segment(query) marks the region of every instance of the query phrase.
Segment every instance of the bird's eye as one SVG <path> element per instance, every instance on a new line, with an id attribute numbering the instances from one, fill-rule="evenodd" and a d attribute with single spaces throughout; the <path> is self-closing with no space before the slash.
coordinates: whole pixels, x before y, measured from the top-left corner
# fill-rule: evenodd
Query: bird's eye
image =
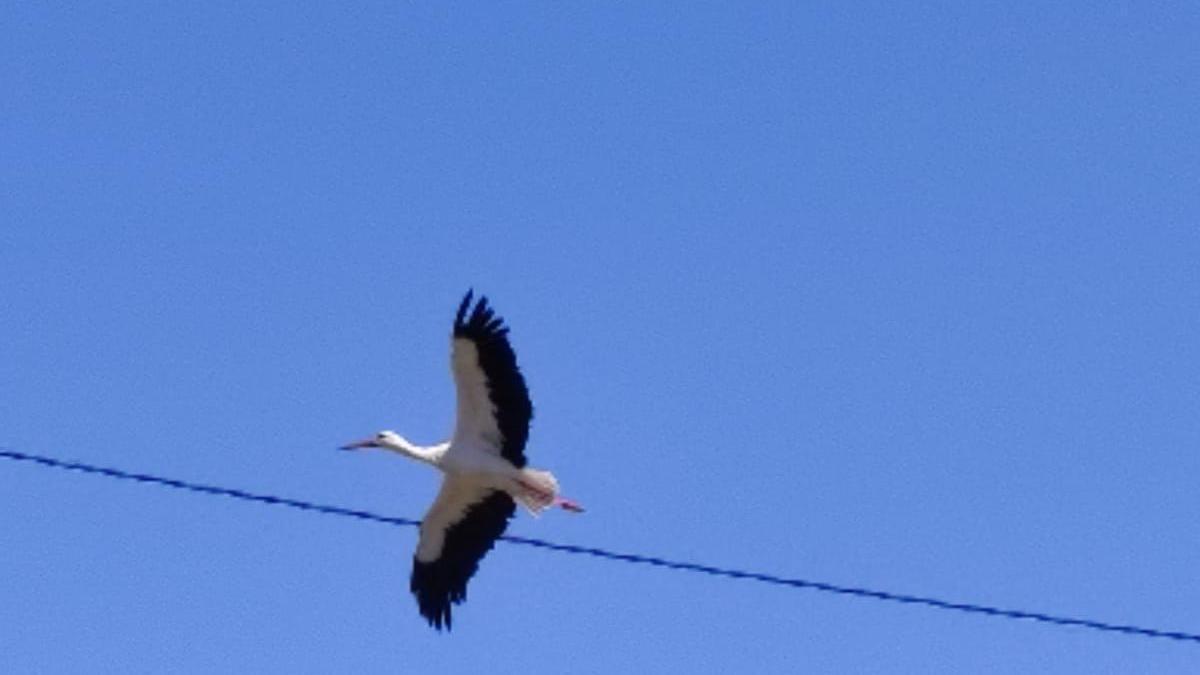
<path id="1" fill-rule="evenodd" d="M 381 432 L 377 434 L 376 438 L 378 439 L 376 440 L 383 440 L 386 436 L 386 434 Z"/>

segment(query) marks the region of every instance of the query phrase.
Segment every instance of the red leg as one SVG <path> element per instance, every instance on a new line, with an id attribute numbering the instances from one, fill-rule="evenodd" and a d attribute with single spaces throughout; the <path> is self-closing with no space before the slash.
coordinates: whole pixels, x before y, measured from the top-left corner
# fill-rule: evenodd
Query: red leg
<path id="1" fill-rule="evenodd" d="M 565 510 L 575 513 L 582 513 L 585 509 L 577 503 L 571 500 L 559 497 L 560 498 L 555 498 L 554 503 Z"/>

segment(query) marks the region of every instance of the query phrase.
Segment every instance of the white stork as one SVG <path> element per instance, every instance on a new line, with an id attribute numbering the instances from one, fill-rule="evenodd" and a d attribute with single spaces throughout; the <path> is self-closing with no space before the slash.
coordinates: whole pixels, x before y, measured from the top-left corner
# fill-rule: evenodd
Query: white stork
<path id="1" fill-rule="evenodd" d="M 473 292 L 469 290 L 460 305 L 453 325 L 451 365 L 457 392 L 457 418 L 450 442 L 420 447 L 392 431 L 383 431 L 370 438 L 345 445 L 342 449 L 383 448 L 439 468 L 445 474 L 439 494 L 422 521 L 410 583 L 421 613 L 435 629 L 451 629 L 451 606 L 465 601 L 467 583 L 480 561 L 504 532 L 518 501 L 534 515 L 554 505 L 576 513 L 583 510 L 578 504 L 559 496 L 557 481 L 551 473 L 526 467 L 525 447 L 533 411 L 525 383 L 508 340 L 508 328 L 483 297 L 471 308 Z"/>

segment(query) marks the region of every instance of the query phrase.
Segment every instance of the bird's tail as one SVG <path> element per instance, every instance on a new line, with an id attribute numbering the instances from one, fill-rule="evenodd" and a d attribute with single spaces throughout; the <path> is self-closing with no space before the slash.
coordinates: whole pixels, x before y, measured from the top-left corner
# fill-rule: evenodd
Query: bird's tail
<path id="1" fill-rule="evenodd" d="M 532 515 L 536 516 L 546 509 L 556 504 L 559 488 L 556 478 L 549 471 L 525 468 L 521 470 L 518 482 L 521 488 L 515 496 L 518 502 L 528 510 Z"/>

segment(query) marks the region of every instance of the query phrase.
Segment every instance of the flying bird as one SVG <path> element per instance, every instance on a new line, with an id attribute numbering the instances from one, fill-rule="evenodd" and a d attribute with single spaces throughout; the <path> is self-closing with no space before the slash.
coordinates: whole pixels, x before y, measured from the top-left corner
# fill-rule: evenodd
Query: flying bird
<path id="1" fill-rule="evenodd" d="M 389 430 L 342 447 L 346 450 L 377 448 L 392 451 L 440 469 L 444 477 L 439 493 L 422 520 L 409 584 L 422 616 L 436 629 L 451 629 L 452 605 L 466 601 L 466 585 L 515 512 L 518 502 L 535 516 L 551 506 L 581 513 L 580 505 L 559 495 L 558 482 L 550 472 L 527 467 L 525 451 L 533 410 L 528 391 L 508 338 L 509 329 L 483 296 L 472 306 L 473 291 L 468 291 L 458 309 L 452 329 L 451 368 L 456 387 L 457 417 L 450 441 L 422 447 Z"/>

